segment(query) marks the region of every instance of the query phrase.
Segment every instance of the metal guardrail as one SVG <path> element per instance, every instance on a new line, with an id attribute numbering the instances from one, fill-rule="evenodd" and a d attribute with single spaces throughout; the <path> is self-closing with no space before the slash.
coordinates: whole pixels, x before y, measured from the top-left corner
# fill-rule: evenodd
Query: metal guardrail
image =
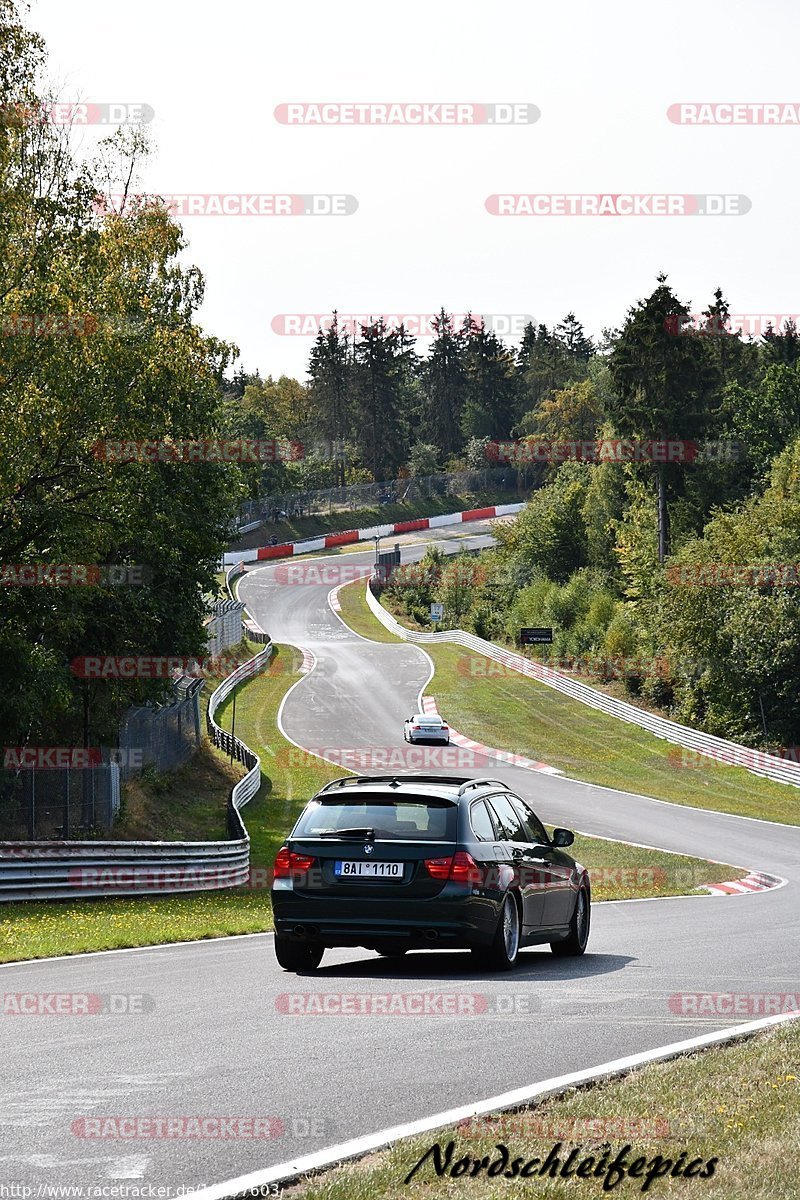
<path id="1" fill-rule="evenodd" d="M 234 582 L 235 578 L 244 572 L 245 568 L 244 561 L 239 561 L 227 569 L 225 577 L 225 585 L 230 599 L 234 601 L 238 599 Z"/>
<path id="2" fill-rule="evenodd" d="M 269 663 L 273 648 L 271 643 L 222 681 L 208 700 L 207 729 L 212 743 L 248 768 L 246 775 L 234 785 L 228 800 L 228 840 L 199 842 L 124 842 L 107 840 L 0 842 L 0 901 L 41 900 L 111 896 L 161 895 L 231 888 L 247 883 L 250 872 L 250 841 L 240 811 L 260 787 L 260 758 L 241 741 L 216 723 L 215 712 L 238 684 L 256 675 Z"/>
<path id="3" fill-rule="evenodd" d="M 252 642 L 266 644 L 271 644 L 270 636 L 251 618 L 247 617 L 244 621 L 245 636 Z M 226 587 L 231 599 L 237 600 L 235 580 L 245 572 L 245 561 L 239 561 L 232 565 L 226 572 Z"/>
<path id="4" fill-rule="evenodd" d="M 462 646 L 555 689 L 571 698 L 643 729 L 666 741 L 728 765 L 740 766 L 754 774 L 778 782 L 800 787 L 800 763 L 786 760 L 679 724 L 617 699 L 559 673 L 535 661 L 462 630 L 431 632 L 411 630 L 402 625 L 383 608 L 368 583 L 366 593 L 368 605 L 375 616 L 389 631 L 404 640 L 416 643 L 452 643 Z"/>

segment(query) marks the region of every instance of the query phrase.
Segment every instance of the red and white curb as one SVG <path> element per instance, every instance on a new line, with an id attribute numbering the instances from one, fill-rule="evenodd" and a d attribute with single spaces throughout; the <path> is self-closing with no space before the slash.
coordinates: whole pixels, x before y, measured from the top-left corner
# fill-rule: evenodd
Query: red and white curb
<path id="1" fill-rule="evenodd" d="M 302 654 L 302 664 L 299 670 L 299 674 L 305 675 L 311 672 L 314 668 L 316 664 L 316 658 L 312 651 L 304 647 L 298 647 Z"/>
<path id="2" fill-rule="evenodd" d="M 487 746 L 463 735 L 453 729 L 451 724 L 450 729 L 450 742 L 470 751 L 477 752 L 485 756 L 494 758 L 501 762 L 541 773 L 552 775 L 563 775 L 561 770 L 544 763 L 533 760 L 525 756 Z M 424 713 L 432 715 L 438 713 L 435 699 L 431 696 L 424 696 L 422 700 L 422 709 Z"/>
<path id="3" fill-rule="evenodd" d="M 713 895 L 726 895 L 747 894 L 769 890 L 782 886 L 786 882 L 782 878 L 764 873 L 752 872 L 740 880 L 718 883 L 711 885 L 702 885 L 706 891 Z"/>
<path id="4" fill-rule="evenodd" d="M 358 530 L 345 531 L 302 541 L 262 547 L 237 552 L 225 553 L 223 561 L 226 566 L 248 561 L 258 561 L 296 556 L 374 539 L 376 536 L 385 537 L 457 524 L 464 522 L 486 520 L 520 512 L 524 506 L 523 502 L 504 505 L 497 505 L 454 513 L 415 519 Z"/>
<path id="5" fill-rule="evenodd" d="M 343 584 L 340 584 L 328 594 L 328 602 L 331 609 L 336 613 L 341 613 L 341 604 L 338 597 L 338 593 Z"/>

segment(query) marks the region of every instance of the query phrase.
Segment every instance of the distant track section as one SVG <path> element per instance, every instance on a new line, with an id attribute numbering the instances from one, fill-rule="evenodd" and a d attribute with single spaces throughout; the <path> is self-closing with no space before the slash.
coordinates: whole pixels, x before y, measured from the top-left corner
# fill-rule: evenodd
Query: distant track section
<path id="1" fill-rule="evenodd" d="M 504 504 L 429 517 L 425 517 L 357 530 L 344 531 L 304 540 L 225 554 L 223 562 L 226 567 L 242 562 L 269 560 L 315 552 L 369 540 L 459 524 L 465 522 L 485 520 L 518 513 L 524 508 L 524 503 Z"/>

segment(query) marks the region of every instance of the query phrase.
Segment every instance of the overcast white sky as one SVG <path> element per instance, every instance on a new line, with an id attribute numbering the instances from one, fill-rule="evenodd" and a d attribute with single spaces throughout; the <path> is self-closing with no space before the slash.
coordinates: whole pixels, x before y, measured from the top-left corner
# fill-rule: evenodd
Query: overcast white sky
<path id="1" fill-rule="evenodd" d="M 522 0 L 497 6 L 471 0 L 340 5 L 327 0 L 228 0 L 140 0 L 128 6 L 101 0 L 32 0 L 31 23 L 49 43 L 52 76 L 67 100 L 140 102 L 152 105 L 157 153 L 142 178 L 145 190 L 163 193 L 348 193 L 358 197 L 359 211 L 348 217 L 195 216 L 183 220 L 192 259 L 207 276 L 204 328 L 239 345 L 245 369 L 304 376 L 310 338 L 275 335 L 270 322 L 281 313 L 424 313 L 438 309 L 532 316 L 551 325 L 573 308 L 592 334 L 621 322 L 629 305 L 652 290 L 659 269 L 693 308 L 701 309 L 721 283 L 736 313 L 800 311 L 797 280 L 800 126 L 683 127 L 667 121 L 669 104 L 694 100 L 800 102 L 797 57 L 800 9 L 794 0 L 716 4 Z M 395 101 L 528 102 L 543 114 L 535 124 L 506 127 L 299 127 L 278 124 L 272 110 L 285 101 Z M 496 192 L 736 193 L 752 198 L 750 214 L 737 217 L 493 217 L 483 203 Z"/>

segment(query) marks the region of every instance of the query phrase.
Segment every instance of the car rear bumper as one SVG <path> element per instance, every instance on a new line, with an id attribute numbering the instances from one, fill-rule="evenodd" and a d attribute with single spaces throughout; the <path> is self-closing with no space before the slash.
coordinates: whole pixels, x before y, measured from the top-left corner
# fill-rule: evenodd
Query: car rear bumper
<path id="1" fill-rule="evenodd" d="M 273 892 L 274 923 L 276 935 L 294 940 L 311 940 L 329 946 L 365 946 L 388 941 L 406 945 L 431 946 L 437 943 L 443 947 L 459 948 L 488 945 L 493 938 L 500 910 L 500 904 L 486 898 L 469 895 L 454 899 L 437 897 L 436 901 L 370 902 L 364 912 L 354 912 L 352 900 L 309 900 L 306 895 Z"/>

